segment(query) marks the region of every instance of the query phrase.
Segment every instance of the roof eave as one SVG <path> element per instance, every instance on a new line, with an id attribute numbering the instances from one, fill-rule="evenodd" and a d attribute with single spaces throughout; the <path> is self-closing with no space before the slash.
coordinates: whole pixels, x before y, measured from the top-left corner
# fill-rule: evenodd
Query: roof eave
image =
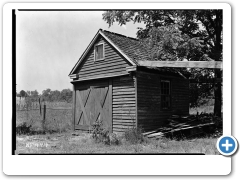
<path id="1" fill-rule="evenodd" d="M 132 65 L 138 65 L 130 59 L 123 51 L 119 48 L 105 35 L 103 35 L 105 34 L 100 31 L 99 33 L 114 47 L 118 52 L 119 50 L 119 53 L 123 55 Z"/>
<path id="2" fill-rule="evenodd" d="M 73 74 L 73 73 L 76 69 L 81 63 L 84 58 L 87 54 L 91 48 L 92 46 L 95 42 L 99 35 L 99 33 L 101 30 L 100 28 L 97 33 L 96 33 L 94 37 L 91 41 L 87 48 L 86 48 L 84 52 L 81 56 L 78 61 L 73 68 L 70 73 L 69 76 Z"/>

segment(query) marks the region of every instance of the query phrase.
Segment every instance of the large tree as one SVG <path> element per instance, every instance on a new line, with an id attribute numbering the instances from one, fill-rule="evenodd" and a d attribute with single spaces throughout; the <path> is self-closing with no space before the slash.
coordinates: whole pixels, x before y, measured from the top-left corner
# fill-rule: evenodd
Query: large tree
<path id="1" fill-rule="evenodd" d="M 57 90 L 53 91 L 51 91 L 50 94 L 50 100 L 52 101 L 56 101 L 54 102 L 59 101 L 60 101 L 61 96 L 61 92 Z"/>
<path id="2" fill-rule="evenodd" d="M 30 97 L 32 101 L 38 101 L 39 97 L 39 94 L 37 90 L 33 90 L 35 91 L 30 91 L 31 96 Z"/>
<path id="3" fill-rule="evenodd" d="M 41 95 L 42 99 L 42 100 L 46 101 L 50 101 L 50 98 L 51 90 L 52 89 L 48 88 L 47 89 L 42 91 L 42 97 Z"/>
<path id="4" fill-rule="evenodd" d="M 69 89 L 64 89 L 61 91 L 61 95 L 59 96 L 61 96 L 61 100 L 63 101 L 70 102 L 72 101 L 72 91 Z"/>
<path id="5" fill-rule="evenodd" d="M 213 10 L 144 10 L 122 11 L 105 11 L 103 14 L 103 19 L 111 26 L 114 22 L 118 22 L 121 26 L 131 21 L 139 23 L 143 22 L 145 24 L 145 28 L 138 28 L 137 37 L 143 41 L 143 42 L 149 50 L 151 58 L 155 60 L 181 60 L 186 59 L 189 61 L 207 61 L 211 60 L 218 61 L 222 61 L 222 10 Z M 221 83 L 214 83 L 214 90 L 215 101 L 214 106 L 214 114 L 221 117 L 221 108 L 222 98 Z M 193 76 L 198 77 L 205 75 L 217 78 L 222 78 L 222 72 L 220 69 L 208 70 L 203 70 L 199 71 L 194 69 L 192 71 Z"/>
<path id="6" fill-rule="evenodd" d="M 27 95 L 27 93 L 23 90 L 21 90 L 19 94 L 20 94 L 20 97 L 26 97 Z"/>

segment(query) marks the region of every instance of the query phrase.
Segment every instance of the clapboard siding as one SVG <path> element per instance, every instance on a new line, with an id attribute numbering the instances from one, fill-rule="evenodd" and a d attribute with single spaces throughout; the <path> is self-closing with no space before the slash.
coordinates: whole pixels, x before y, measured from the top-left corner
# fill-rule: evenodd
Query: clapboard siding
<path id="1" fill-rule="evenodd" d="M 182 80 L 177 79 L 173 79 L 172 82 L 172 105 L 173 113 L 178 114 L 184 115 L 188 115 L 189 113 L 189 80 L 187 79 L 180 79 Z"/>
<path id="2" fill-rule="evenodd" d="M 184 114 L 188 114 L 188 102 L 189 94 L 188 89 L 189 87 L 188 80 L 184 79 L 180 77 L 170 76 L 161 75 L 161 74 L 150 73 L 138 71 L 137 74 L 137 113 L 138 127 L 140 127 L 144 130 L 150 130 L 156 128 L 165 124 L 167 119 L 173 114 L 176 113 Z M 171 84 L 171 109 L 165 110 L 161 109 L 161 94 L 160 96 L 161 81 L 162 79 L 166 80 L 170 80 Z"/>
<path id="3" fill-rule="evenodd" d="M 119 74 L 127 74 L 126 67 L 130 66 L 130 63 L 118 52 L 105 40 L 101 37 L 99 37 L 96 42 L 95 44 L 99 43 L 100 42 L 104 42 L 105 55 L 105 59 L 103 60 L 95 61 L 94 63 L 94 46 L 93 46 L 83 60 L 83 61 L 79 67 L 75 70 L 74 74 L 78 74 L 80 80 L 81 79 L 92 78 L 96 77 L 99 78 L 102 76 L 109 76 Z"/>
<path id="4" fill-rule="evenodd" d="M 100 118 L 109 119 L 109 122 L 105 121 L 110 129 L 114 132 L 124 132 L 130 128 L 139 127 L 145 130 L 155 129 L 165 124 L 166 120 L 173 114 L 188 114 L 189 108 L 189 82 L 179 75 L 164 68 L 152 69 L 144 67 L 138 66 L 138 60 L 143 59 L 147 59 L 147 55 L 142 48 L 139 49 L 137 42 L 122 35 L 119 35 L 105 31 L 101 31 L 92 42 L 86 51 L 81 58 L 81 62 L 78 62 L 70 76 L 73 80 L 74 89 L 73 112 L 73 123 L 75 122 L 74 128 L 77 129 L 88 130 L 89 128 L 83 119 L 82 113 L 79 109 L 85 109 L 90 112 L 88 116 L 95 114 L 92 119 Z M 170 80 L 171 84 L 171 108 L 167 110 L 161 109 L 161 79 L 166 80 Z M 99 43 L 104 43 L 104 59 L 102 60 L 94 61 L 94 46 Z M 89 95 L 89 104 L 83 105 L 81 96 L 88 98 L 86 94 L 87 90 L 94 93 Z M 132 66 L 129 60 L 137 66 L 135 72 L 128 72 L 126 68 Z M 107 93 L 104 103 L 105 107 L 101 106 L 101 101 L 99 107 L 99 100 L 104 99 L 104 93 Z M 108 112 L 98 117 L 98 110 Z M 110 39 L 109 43 L 103 36 L 103 34 Z M 84 118 L 89 119 L 85 113 Z M 105 115 L 109 113 L 109 118 Z M 125 53 L 121 55 L 120 51 Z M 114 47 L 117 47 L 117 51 Z M 76 123 L 77 121 L 81 123 Z"/>
<path id="5" fill-rule="evenodd" d="M 123 132 L 130 128 L 132 128 L 136 126 L 136 107 L 135 90 L 134 81 L 133 77 L 129 76 L 123 76 L 121 77 L 113 78 L 113 88 L 112 92 L 113 106 L 113 113 L 112 111 L 113 117 L 113 132 Z"/>
<path id="6" fill-rule="evenodd" d="M 143 72 L 137 72 L 137 110 L 138 127 L 142 128 L 144 131 L 147 130 L 153 129 L 159 125 L 161 121 L 160 119 L 161 115 L 160 110 L 160 93 L 160 75 L 156 74 L 152 74 Z"/>

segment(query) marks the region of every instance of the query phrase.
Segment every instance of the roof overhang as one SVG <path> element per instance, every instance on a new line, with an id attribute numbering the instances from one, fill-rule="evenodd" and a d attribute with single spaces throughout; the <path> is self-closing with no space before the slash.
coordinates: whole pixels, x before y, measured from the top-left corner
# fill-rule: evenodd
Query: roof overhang
<path id="1" fill-rule="evenodd" d="M 179 68 L 203 68 L 218 69 L 222 69 L 222 61 L 139 61 L 139 65 L 141 66 L 152 67 L 162 67 Z"/>

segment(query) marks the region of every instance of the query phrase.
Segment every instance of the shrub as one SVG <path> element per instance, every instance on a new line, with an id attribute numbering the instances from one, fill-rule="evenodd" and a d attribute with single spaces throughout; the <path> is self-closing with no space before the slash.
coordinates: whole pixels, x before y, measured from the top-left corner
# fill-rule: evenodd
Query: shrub
<path id="1" fill-rule="evenodd" d="M 120 143 L 120 141 L 115 133 L 109 133 L 110 146 L 111 145 L 119 145 Z"/>
<path id="2" fill-rule="evenodd" d="M 106 133 L 106 130 L 103 128 L 102 121 L 97 120 L 92 126 L 92 131 L 91 135 L 92 133 L 92 137 L 96 142 L 100 142 L 103 141 L 103 137 Z"/>
<path id="3" fill-rule="evenodd" d="M 116 134 L 108 132 L 110 131 L 106 129 L 103 126 L 103 125 L 102 121 L 98 120 L 93 124 L 92 129 L 92 137 L 97 143 L 102 142 L 105 144 L 110 145 L 115 145 L 113 144 L 118 145 L 120 143 L 118 138 L 117 138 Z"/>
<path id="4" fill-rule="evenodd" d="M 26 124 L 28 123 L 24 122 L 20 124 L 16 127 L 16 133 L 17 135 L 26 134 L 30 134 L 31 132 L 32 125 L 30 124 Z"/>
<path id="5" fill-rule="evenodd" d="M 126 140 L 127 141 L 133 144 L 142 143 L 146 141 L 146 140 L 143 135 L 142 133 L 142 129 L 140 128 L 131 128 L 124 132 L 124 136 Z"/>
<path id="6" fill-rule="evenodd" d="M 92 126 L 92 137 L 97 143 L 102 142 L 104 142 L 106 144 L 110 144 L 109 135 L 108 136 L 109 132 L 109 131 L 104 128 L 103 125 L 102 121 L 101 120 L 97 120 Z"/>

